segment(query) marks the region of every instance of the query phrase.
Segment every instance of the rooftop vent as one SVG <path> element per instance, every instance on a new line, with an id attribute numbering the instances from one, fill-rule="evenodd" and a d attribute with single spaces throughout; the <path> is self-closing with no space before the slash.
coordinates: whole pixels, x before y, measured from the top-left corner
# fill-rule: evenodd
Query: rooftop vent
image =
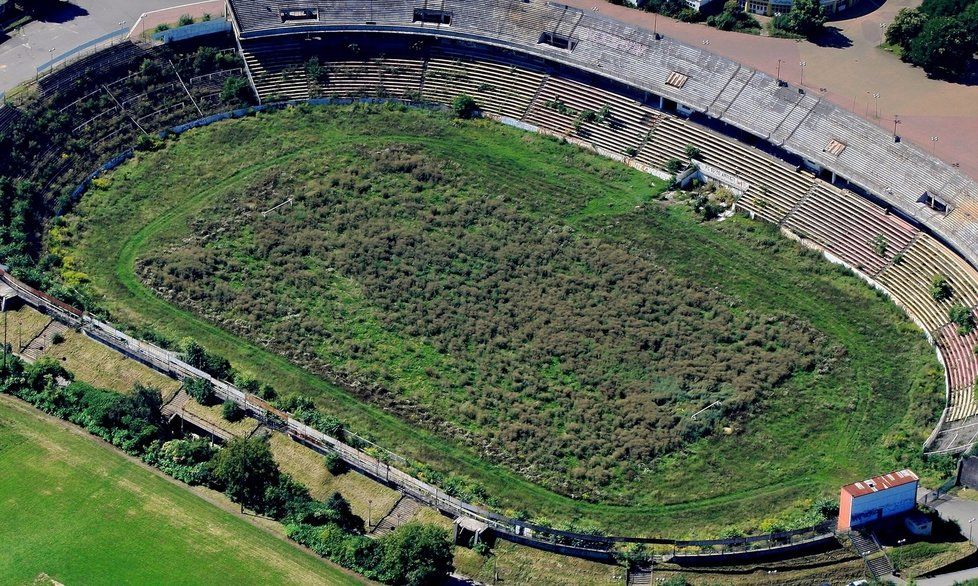
<path id="1" fill-rule="evenodd" d="M 300 9 L 283 9 L 280 13 L 282 22 L 301 20 L 318 20 L 318 10 L 307 8 Z"/>
<path id="2" fill-rule="evenodd" d="M 538 42 L 541 44 L 547 44 L 562 49 L 573 51 L 578 43 L 578 40 L 565 35 L 551 32 L 542 33 Z"/>
<path id="3" fill-rule="evenodd" d="M 828 153 L 834 156 L 838 156 L 846 149 L 847 145 L 844 143 L 837 140 L 831 140 L 827 146 L 824 150 Z"/>
<path id="4" fill-rule="evenodd" d="M 688 80 L 688 76 L 674 71 L 669 74 L 665 84 L 674 87 L 678 89 L 683 87 Z"/>
<path id="5" fill-rule="evenodd" d="M 431 9 L 414 9 L 413 16 L 413 22 L 418 22 L 443 25 L 450 25 L 452 18 L 452 12 L 443 10 Z"/>

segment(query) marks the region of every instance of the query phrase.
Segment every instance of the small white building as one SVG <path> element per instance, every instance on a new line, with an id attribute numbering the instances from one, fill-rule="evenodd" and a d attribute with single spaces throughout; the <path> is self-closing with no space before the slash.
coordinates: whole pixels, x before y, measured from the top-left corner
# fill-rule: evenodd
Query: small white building
<path id="1" fill-rule="evenodd" d="M 919 480 L 916 474 L 907 469 L 905 469 L 843 486 L 840 493 L 840 509 L 838 523 L 838 531 L 845 531 L 915 509 L 917 488 Z"/>

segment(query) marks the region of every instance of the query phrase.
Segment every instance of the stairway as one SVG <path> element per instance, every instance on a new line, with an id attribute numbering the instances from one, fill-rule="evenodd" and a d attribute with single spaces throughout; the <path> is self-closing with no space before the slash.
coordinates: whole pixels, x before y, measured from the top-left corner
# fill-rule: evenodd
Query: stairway
<path id="1" fill-rule="evenodd" d="M 626 585 L 629 586 L 650 586 L 652 583 L 652 572 L 651 567 L 642 567 L 638 566 L 628 570 Z"/>
<path id="2" fill-rule="evenodd" d="M 417 501 L 408 497 L 402 496 L 388 514 L 383 517 L 369 534 L 376 537 L 381 537 L 394 531 L 397 527 L 410 521 L 421 510 L 421 504 Z"/>
<path id="3" fill-rule="evenodd" d="M 20 352 L 21 356 L 29 362 L 33 362 L 40 358 L 44 351 L 53 344 L 53 339 L 56 334 L 64 334 L 69 328 L 63 324 L 52 319 Z"/>
<path id="4" fill-rule="evenodd" d="M 876 557 L 866 559 L 866 564 L 872 577 L 877 580 L 885 576 L 893 575 L 895 569 L 888 557 L 883 553 L 882 553 Z"/>
<path id="5" fill-rule="evenodd" d="M 852 543 L 856 550 L 863 559 L 872 578 L 879 579 L 885 576 L 892 575 L 895 569 L 888 557 L 872 534 L 854 530 L 849 536 Z"/>
<path id="6" fill-rule="evenodd" d="M 865 534 L 863 532 L 854 530 L 850 535 L 850 539 L 859 554 L 864 557 L 881 551 L 881 549 L 876 541 L 872 537 Z"/>

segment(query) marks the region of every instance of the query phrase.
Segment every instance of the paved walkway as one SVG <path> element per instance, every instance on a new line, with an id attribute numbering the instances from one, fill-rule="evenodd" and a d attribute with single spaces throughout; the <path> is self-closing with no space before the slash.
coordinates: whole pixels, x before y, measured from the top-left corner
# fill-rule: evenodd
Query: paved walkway
<path id="1" fill-rule="evenodd" d="M 956 521 L 965 536 L 969 537 L 973 544 L 978 545 L 978 501 L 958 497 L 946 494 L 935 500 L 931 497 L 925 498 L 931 492 L 922 488 L 918 488 L 918 503 L 924 504 L 936 510 L 941 518 Z M 974 532 L 969 531 L 970 519 L 974 519 Z"/>
<path id="2" fill-rule="evenodd" d="M 10 38 L 0 37 L 0 93 L 8 91 L 23 81 L 36 76 L 36 68 L 51 59 L 84 43 L 124 27 L 131 27 L 142 13 L 153 10 L 186 3 L 181 0 L 73 0 L 73 4 L 50 16 L 48 21 L 37 21 L 27 24 Z"/>
<path id="3" fill-rule="evenodd" d="M 888 24 L 901 7 L 919 5 L 920 0 L 888 0 L 877 9 L 867 13 L 878 0 L 862 0 L 868 5 L 855 7 L 853 17 L 828 23 L 834 30 L 821 46 L 813 43 L 721 31 L 702 24 L 684 23 L 635 9 L 610 4 L 601 0 L 560 0 L 564 3 L 589 11 L 596 8 L 598 13 L 661 33 L 692 45 L 702 46 L 708 50 L 774 76 L 778 74 L 780 60 L 780 77 L 793 84 L 807 86 L 812 92 L 822 92 L 829 100 L 892 131 L 894 114 L 900 114 L 899 134 L 950 163 L 959 163 L 962 170 L 978 179 L 978 84 L 967 85 L 930 79 L 922 70 L 901 62 L 896 56 L 877 48 L 882 38 L 881 24 Z M 880 94 L 877 115 L 877 100 L 871 95 Z M 929 139 L 934 136 L 939 137 L 936 143 Z"/>

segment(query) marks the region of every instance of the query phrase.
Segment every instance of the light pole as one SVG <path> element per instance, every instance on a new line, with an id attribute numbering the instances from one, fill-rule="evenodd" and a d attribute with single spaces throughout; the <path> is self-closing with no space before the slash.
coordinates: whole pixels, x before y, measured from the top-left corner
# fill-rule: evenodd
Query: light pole
<path id="1" fill-rule="evenodd" d="M 901 123 L 901 122 L 898 117 L 898 114 L 894 114 L 893 124 L 894 124 L 893 128 L 893 132 L 894 140 L 895 142 L 899 140 L 899 138 L 897 134 L 897 125 Z"/>
<path id="2" fill-rule="evenodd" d="M 368 531 L 371 530 L 372 522 L 372 500 L 368 499 L 368 521 L 367 525 Z"/>
<path id="3" fill-rule="evenodd" d="M 936 147 L 937 143 L 939 140 L 939 136 L 931 136 L 930 139 L 932 143 L 932 153 L 933 155 L 936 151 Z"/>
<path id="4" fill-rule="evenodd" d="M 972 535 L 973 523 L 975 522 L 976 518 L 975 519 L 974 517 L 969 519 L 969 542 L 972 542 Z"/>
<path id="5" fill-rule="evenodd" d="M 807 61 L 800 61 L 799 65 L 801 69 L 800 86 L 804 87 L 804 70 L 807 65 Z"/>
<path id="6" fill-rule="evenodd" d="M 873 95 L 875 102 L 875 118 L 879 120 L 879 114 L 878 101 L 880 97 L 880 93 L 875 92 L 871 95 Z"/>
<path id="7" fill-rule="evenodd" d="M 783 60 L 779 59 L 777 61 L 777 82 L 779 86 L 781 85 L 780 70 Z"/>

